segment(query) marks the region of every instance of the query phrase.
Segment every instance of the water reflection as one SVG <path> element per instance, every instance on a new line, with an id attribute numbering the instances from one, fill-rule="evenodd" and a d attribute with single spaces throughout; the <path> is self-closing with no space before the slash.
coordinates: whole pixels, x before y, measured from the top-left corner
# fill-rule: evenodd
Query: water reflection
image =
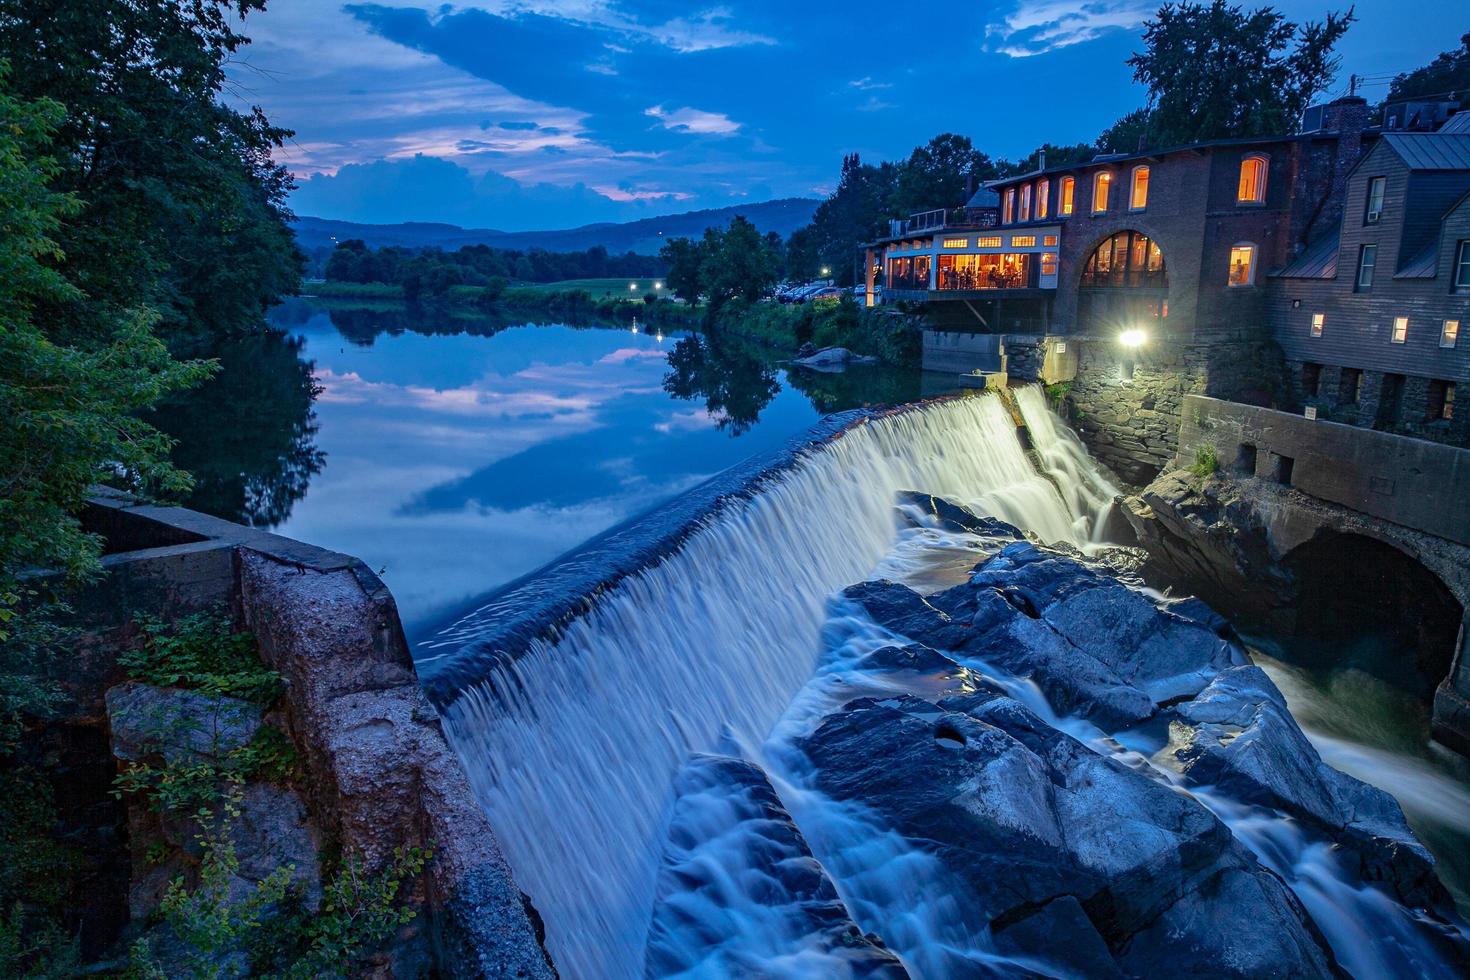
<path id="1" fill-rule="evenodd" d="M 603 324 L 538 326 L 451 311 L 380 304 L 330 305 L 298 300 L 276 309 L 271 322 L 285 334 L 243 339 L 209 352 L 225 361 L 222 377 L 160 411 L 158 422 L 181 441 L 176 458 L 198 478 L 193 506 L 364 558 L 393 588 L 410 635 L 420 633 L 463 603 L 531 570 L 611 527 L 757 452 L 778 446 L 830 410 L 917 398 L 918 377 L 877 367 L 851 376 L 787 376 L 775 355 L 763 349 L 672 332 L 664 337 Z"/>
<path id="2" fill-rule="evenodd" d="M 183 351 L 184 356 L 218 358 L 221 370 L 200 388 L 167 399 L 149 421 L 179 441 L 174 453 L 174 462 L 194 475 L 194 490 L 185 505 L 234 521 L 255 526 L 272 527 L 285 522 L 326 460 L 314 442 L 319 428 L 312 404 L 319 390 L 313 378 L 313 363 L 302 356 L 303 340 L 273 332 L 260 335 L 216 340 L 208 346 Z"/>

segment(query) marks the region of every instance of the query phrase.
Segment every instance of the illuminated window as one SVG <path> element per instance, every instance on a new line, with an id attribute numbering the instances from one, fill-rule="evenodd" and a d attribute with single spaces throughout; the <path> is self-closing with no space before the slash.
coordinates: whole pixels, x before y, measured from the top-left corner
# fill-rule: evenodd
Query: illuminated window
<path id="1" fill-rule="evenodd" d="M 1149 166 L 1136 166 L 1132 172 L 1132 181 L 1129 208 L 1135 211 L 1144 209 L 1147 205 L 1150 170 Z"/>
<path id="2" fill-rule="evenodd" d="M 1047 235 L 1043 237 L 1043 245 L 1050 247 L 1055 247 L 1058 243 L 1058 236 L 1054 235 Z"/>
<path id="3" fill-rule="evenodd" d="M 1044 276 L 1053 276 L 1057 274 L 1058 258 L 1057 253 L 1042 253 L 1041 264 L 1041 274 Z"/>
<path id="4" fill-rule="evenodd" d="M 1355 282 L 1355 291 L 1363 291 L 1370 290 L 1373 284 L 1376 264 L 1376 244 L 1365 244 L 1360 247 L 1360 252 L 1357 275 Z"/>
<path id="5" fill-rule="evenodd" d="M 1035 217 L 1040 220 L 1047 217 L 1049 213 L 1049 199 L 1050 181 L 1046 179 L 1041 179 L 1036 186 Z"/>
<path id="6" fill-rule="evenodd" d="M 1368 190 L 1368 195 L 1365 214 L 1365 224 L 1373 224 L 1379 221 L 1383 209 L 1386 186 L 1386 177 L 1382 176 L 1370 178 Z"/>
<path id="7" fill-rule="evenodd" d="M 1035 236 L 1027 235 L 1028 236 L 1014 235 L 1010 238 L 1012 248 L 1023 247 L 1034 247 L 1037 241 Z"/>
<path id="8" fill-rule="evenodd" d="M 1408 317 L 1401 316 L 1394 318 L 1391 336 L 1391 343 L 1398 344 L 1406 344 L 1408 325 Z"/>
<path id="9" fill-rule="evenodd" d="M 1093 183 L 1093 193 L 1092 210 L 1094 214 L 1106 212 L 1108 208 L 1109 198 L 1112 176 L 1111 172 L 1103 171 L 1095 175 Z"/>
<path id="10" fill-rule="evenodd" d="M 965 238 L 947 238 L 942 241 L 943 248 L 966 248 L 969 244 L 969 240 Z"/>
<path id="11" fill-rule="evenodd" d="M 1325 324 L 1325 313 L 1312 313 L 1310 332 L 1311 337 L 1318 338 L 1322 336 Z"/>
<path id="12" fill-rule="evenodd" d="M 1263 203 L 1265 199 L 1268 159 L 1261 155 L 1248 155 L 1241 161 L 1237 199 L 1239 203 Z"/>
<path id="13" fill-rule="evenodd" d="M 1075 181 L 1073 177 L 1068 176 L 1061 179 L 1059 187 L 1059 203 L 1058 214 L 1063 217 L 1069 216 L 1073 213 L 1074 207 Z"/>
<path id="14" fill-rule="evenodd" d="M 1470 241 L 1459 241 L 1453 280 L 1455 292 L 1470 292 Z"/>
<path id="15" fill-rule="evenodd" d="M 1015 192 L 1014 188 L 1007 188 L 1004 193 L 1003 198 L 1002 221 L 1008 224 L 1013 222 L 1014 217 Z"/>
<path id="16" fill-rule="evenodd" d="M 1002 239 L 998 236 L 991 236 L 977 238 L 975 243 L 977 248 L 999 248 L 1002 244 Z"/>
<path id="17" fill-rule="evenodd" d="M 1443 322 L 1439 347 L 1443 348 L 1452 348 L 1456 347 L 1460 322 L 1459 320 L 1444 320 Z"/>
<path id="18" fill-rule="evenodd" d="M 1031 199 L 1032 189 L 1030 183 L 1022 186 L 1020 190 L 1019 221 L 1024 223 L 1030 220 L 1031 214 Z"/>
<path id="19" fill-rule="evenodd" d="M 1243 287 L 1253 285 L 1255 268 L 1255 246 L 1247 243 L 1241 243 L 1232 247 L 1230 254 L 1230 261 L 1228 283 L 1229 287 Z"/>

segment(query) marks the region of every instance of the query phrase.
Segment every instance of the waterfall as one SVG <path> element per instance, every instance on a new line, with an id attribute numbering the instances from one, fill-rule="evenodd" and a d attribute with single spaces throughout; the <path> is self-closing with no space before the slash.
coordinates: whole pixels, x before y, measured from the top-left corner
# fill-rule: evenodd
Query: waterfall
<path id="1" fill-rule="evenodd" d="M 1044 471 L 1052 479 L 1066 499 L 1071 512 L 1078 515 L 1079 526 L 1076 531 L 1086 543 L 1102 543 L 1105 528 L 1119 490 L 1101 473 L 1076 434 L 1060 422 L 1048 406 L 1042 388 L 1033 385 L 1012 389 Z"/>
<path id="2" fill-rule="evenodd" d="M 1083 546 L 1095 535 L 1101 491 L 1066 495 L 1033 468 L 998 397 L 986 395 L 937 402 L 875 418 L 801 458 L 755 494 L 720 509 L 671 554 L 600 595 L 554 639 L 533 640 L 517 658 L 499 661 L 488 678 L 465 689 L 444 710 L 445 731 L 464 762 L 521 886 L 545 917 L 548 947 L 564 977 L 640 977 L 673 776 L 691 752 L 761 743 L 817 666 L 828 601 L 835 591 L 868 577 L 895 541 L 895 493 L 910 489 L 933 493 L 1035 532 L 1044 540 Z M 1066 450 L 1041 454 L 1048 466 L 1064 466 Z M 1052 447 L 1065 442 L 1054 425 L 1045 440 Z M 1090 487 L 1107 485 L 1092 473 Z"/>

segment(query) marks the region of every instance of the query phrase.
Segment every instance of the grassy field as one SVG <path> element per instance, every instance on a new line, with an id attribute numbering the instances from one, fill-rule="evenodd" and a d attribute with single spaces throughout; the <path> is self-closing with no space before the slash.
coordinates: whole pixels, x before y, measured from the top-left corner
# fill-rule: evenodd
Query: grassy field
<path id="1" fill-rule="evenodd" d="M 605 297 L 640 298 L 646 293 L 655 291 L 654 284 L 663 280 L 650 278 L 635 279 L 629 278 L 593 278 L 568 280 L 549 283 L 535 283 L 517 284 L 512 288 L 551 292 L 558 292 L 574 290 L 583 290 L 590 294 L 593 299 L 600 299 Z M 637 289 L 629 290 L 629 283 L 636 283 Z M 659 290 L 660 296 L 664 292 Z"/>

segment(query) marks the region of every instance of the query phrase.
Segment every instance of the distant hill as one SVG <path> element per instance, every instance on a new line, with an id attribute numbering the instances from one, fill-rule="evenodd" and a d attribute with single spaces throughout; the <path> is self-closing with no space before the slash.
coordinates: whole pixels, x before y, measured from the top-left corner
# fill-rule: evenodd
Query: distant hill
<path id="1" fill-rule="evenodd" d="M 438 247 L 451 251 L 464 245 L 483 244 L 498 248 L 525 250 L 539 248 L 551 251 L 581 251 L 600 244 L 615 254 L 629 251 L 653 255 L 668 238 L 700 236 L 708 226 L 725 226 L 737 215 L 746 217 L 763 232 L 775 231 L 783 237 L 809 223 L 819 200 L 790 198 L 746 205 L 688 212 L 621 223 L 600 223 L 562 230 L 508 232 L 490 229 L 466 229 L 450 224 L 419 222 L 384 225 L 363 224 L 312 217 L 299 217 L 292 223 L 299 245 L 306 251 L 332 246 L 335 240 L 361 239 L 373 247 L 392 245 L 415 248 Z"/>

